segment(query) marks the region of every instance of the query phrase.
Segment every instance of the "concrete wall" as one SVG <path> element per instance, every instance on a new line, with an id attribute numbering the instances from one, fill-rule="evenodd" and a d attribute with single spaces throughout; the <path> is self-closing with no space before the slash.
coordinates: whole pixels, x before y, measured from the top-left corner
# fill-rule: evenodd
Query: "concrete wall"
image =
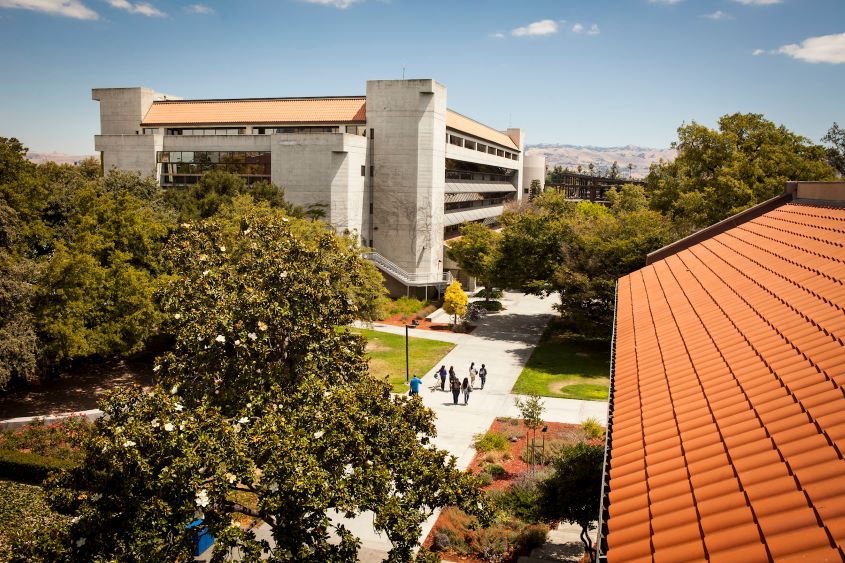
<path id="1" fill-rule="evenodd" d="M 443 249 L 443 215 L 444 197 L 446 113 L 447 92 L 445 86 L 429 79 L 423 80 L 367 81 L 367 127 L 373 131 L 371 142 L 372 162 L 375 172 L 372 182 L 374 217 L 373 229 L 374 249 L 410 273 L 429 274 L 436 279 L 442 271 Z"/>
<path id="2" fill-rule="evenodd" d="M 154 101 L 168 99 L 181 99 L 176 97 L 156 92 L 152 89 L 141 87 L 133 87 L 131 88 L 102 88 L 92 89 L 92 99 L 100 102 L 100 134 L 105 135 L 133 135 L 141 133 L 141 122 Z"/>
<path id="3" fill-rule="evenodd" d="M 131 135 L 95 135 L 95 149 L 102 153 L 103 168 L 105 173 L 113 169 L 139 172 L 143 175 L 153 175 L 157 177 L 156 151 L 163 150 L 163 135 Z"/>
<path id="4" fill-rule="evenodd" d="M 272 149 L 271 161 L 272 179 L 274 183 L 285 188 L 286 199 L 299 206 L 325 205 L 325 220 L 331 223 L 340 234 L 346 230 L 356 233 L 361 241 L 361 235 L 367 232 L 368 200 L 365 188 L 365 176 L 361 176 L 361 167 L 366 165 L 367 141 L 363 136 L 341 133 L 304 134 L 276 134 L 266 137 L 271 139 Z"/>
<path id="5" fill-rule="evenodd" d="M 522 191 L 524 195 L 529 195 L 531 182 L 536 179 L 540 181 L 541 185 L 541 192 L 544 188 L 545 182 L 545 155 L 541 154 L 534 154 L 530 155 L 523 155 L 523 174 Z"/>

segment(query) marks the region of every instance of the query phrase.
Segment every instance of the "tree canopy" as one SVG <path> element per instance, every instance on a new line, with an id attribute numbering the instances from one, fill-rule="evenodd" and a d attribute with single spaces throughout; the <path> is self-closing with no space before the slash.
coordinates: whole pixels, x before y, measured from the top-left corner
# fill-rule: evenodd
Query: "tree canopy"
<path id="1" fill-rule="evenodd" d="M 418 399 L 391 395 L 389 384 L 369 377 L 362 338 L 342 328 L 358 316 L 358 306 L 349 289 L 368 275 L 354 243 L 325 229 L 313 232 L 310 223 L 275 213 L 260 212 L 243 215 L 237 228 L 222 218 L 181 226 L 169 241 L 165 255 L 174 275 L 157 297 L 177 344 L 156 363 L 162 382 L 149 393 L 133 390 L 112 392 L 103 406 L 106 417 L 98 420 L 79 467 L 53 479 L 48 488 L 53 508 L 75 517 L 69 527 L 19 553 L 21 560 L 183 560 L 189 558 L 192 532 L 186 528 L 198 517 L 216 538 L 214 560 L 221 561 L 230 548 L 239 547 L 245 561 L 258 561 L 263 552 L 272 561 L 355 561 L 359 541 L 343 522 L 369 510 L 375 529 L 384 532 L 393 544 L 389 561 L 412 561 L 422 524 L 438 506 L 455 505 L 485 521 L 490 516 L 476 478 L 456 469 L 455 459 L 429 444 L 435 432 L 432 413 Z M 235 512 L 250 515 L 269 527 L 273 545 L 231 521 Z"/>
<path id="2" fill-rule="evenodd" d="M 454 323 L 457 324 L 457 316 L 463 316 L 467 310 L 468 300 L 467 296 L 462 287 L 460 281 L 455 280 L 447 287 L 444 293 L 444 301 L 443 308 L 446 313 L 452 315 L 455 319 Z"/>
<path id="3" fill-rule="evenodd" d="M 822 142 L 827 143 L 826 152 L 828 163 L 836 170 L 840 177 L 845 177 L 845 129 L 841 128 L 835 121 L 831 127 L 822 139 Z"/>
<path id="4" fill-rule="evenodd" d="M 679 151 L 673 162 L 654 165 L 646 180 L 652 207 L 671 216 L 689 230 L 708 226 L 740 211 L 782 193 L 787 181 L 810 180 L 831 180 L 835 178 L 834 170 L 827 164 L 825 148 L 766 119 L 762 115 L 738 113 L 721 117 L 715 130 L 696 123 L 682 125 L 678 130 L 678 141 L 672 145 Z"/>
<path id="5" fill-rule="evenodd" d="M 495 278 L 495 266 L 497 247 L 500 236 L 497 232 L 482 224 L 471 222 L 460 226 L 460 237 L 449 242 L 447 253 L 448 257 L 457 262 L 461 269 L 469 275 L 477 278 L 487 289 L 492 289 L 492 285 Z"/>

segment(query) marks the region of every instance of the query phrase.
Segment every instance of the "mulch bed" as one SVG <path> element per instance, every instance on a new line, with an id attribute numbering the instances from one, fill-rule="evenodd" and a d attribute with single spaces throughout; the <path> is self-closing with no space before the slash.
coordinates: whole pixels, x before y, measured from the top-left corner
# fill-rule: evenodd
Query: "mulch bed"
<path id="1" fill-rule="evenodd" d="M 114 360 L 98 363 L 87 363 L 38 384 L 21 384 L 0 393 L 0 420 L 21 417 L 46 415 L 97 409 L 97 403 L 104 393 L 114 388 L 138 384 L 147 390 L 154 384 L 153 359 L 141 360 Z"/>
<path id="2" fill-rule="evenodd" d="M 425 330 L 443 332 L 456 332 L 458 331 L 453 331 L 448 323 L 433 323 L 426 319 L 422 319 L 417 321 L 419 323 L 413 330 Z M 402 319 L 408 316 L 401 314 L 397 314 L 378 321 L 378 323 L 395 326 L 401 326 L 410 325 L 411 321 Z M 461 333 L 471 333 L 476 327 L 472 325 L 465 325 L 465 329 Z"/>
<path id="3" fill-rule="evenodd" d="M 505 469 L 507 475 L 493 481 L 490 485 L 486 486 L 484 490 L 506 489 L 521 475 L 530 471 L 530 464 L 520 459 L 530 441 L 532 435 L 524 425 L 522 420 L 503 418 L 496 418 L 487 432 L 495 432 L 517 439 L 509 442 L 509 448 L 510 459 L 501 459 L 501 455 L 497 456 L 499 460 L 495 462 Z M 583 432 L 580 426 L 571 424 L 547 422 L 546 443 L 552 440 L 563 441 L 574 444 L 583 439 Z M 468 467 L 468 471 L 477 474 L 483 471 L 485 466 L 490 462 L 483 461 L 488 455 L 502 452 L 477 452 Z M 445 551 L 440 553 L 444 560 L 472 563 L 488 563 L 486 560 Z M 422 545 L 431 548 L 435 533 L 440 523 L 438 518 Z M 520 556 L 528 554 L 516 551 L 506 562 L 516 561 Z M 537 430 L 536 445 L 542 444 L 542 433 Z"/>

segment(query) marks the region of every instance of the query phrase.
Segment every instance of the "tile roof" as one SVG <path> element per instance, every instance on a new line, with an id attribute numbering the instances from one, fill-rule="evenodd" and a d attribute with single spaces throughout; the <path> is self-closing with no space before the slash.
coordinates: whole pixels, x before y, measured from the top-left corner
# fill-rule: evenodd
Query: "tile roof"
<path id="1" fill-rule="evenodd" d="M 446 123 L 447 127 L 492 142 L 496 143 L 504 147 L 519 151 L 520 149 L 508 135 L 478 122 L 451 110 L 447 110 Z"/>
<path id="2" fill-rule="evenodd" d="M 845 231 L 845 208 L 788 203 L 619 279 L 618 287 L 606 537 L 608 562 L 661 561 L 842 561 L 845 544 Z"/>
<path id="3" fill-rule="evenodd" d="M 290 98 L 270 99 L 154 101 L 143 121 L 142 126 L 242 124 L 324 123 L 364 123 L 366 97 L 345 97 L 329 98 Z"/>

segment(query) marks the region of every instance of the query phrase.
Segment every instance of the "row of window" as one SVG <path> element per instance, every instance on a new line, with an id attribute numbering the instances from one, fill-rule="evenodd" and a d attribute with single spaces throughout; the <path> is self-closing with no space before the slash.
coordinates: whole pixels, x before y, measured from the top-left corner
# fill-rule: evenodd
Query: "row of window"
<path id="1" fill-rule="evenodd" d="M 447 133 L 446 136 L 447 143 L 472 150 L 513 160 L 519 160 L 519 155 L 516 153 L 490 146 L 455 135 L 451 133 Z"/>
<path id="2" fill-rule="evenodd" d="M 161 179 L 161 185 L 167 187 L 191 185 L 197 183 L 202 178 L 201 174 L 192 175 L 178 174 L 162 174 Z M 269 182 L 270 178 L 269 175 L 246 175 L 242 177 L 248 185 L 263 181 Z"/>
<path id="3" fill-rule="evenodd" d="M 464 223 L 444 227 L 444 241 L 460 235 L 460 230 Z M 469 222 L 482 224 L 494 229 L 500 227 L 499 217 L 488 218 Z"/>
<path id="4" fill-rule="evenodd" d="M 271 152 L 249 151 L 159 151 L 157 154 L 157 163 L 199 163 L 204 164 L 208 163 L 213 164 L 221 163 L 225 164 L 232 163 L 263 163 L 269 165 L 271 160 Z"/>
<path id="5" fill-rule="evenodd" d="M 287 126 L 283 127 L 277 126 L 253 126 L 251 131 L 254 135 L 302 133 L 337 133 L 341 131 L 341 126 Z M 246 133 L 246 127 L 223 127 L 221 128 L 166 128 L 164 134 L 174 136 L 204 136 L 227 135 L 242 135 Z M 366 135 L 365 127 L 354 125 L 348 125 L 344 127 L 347 134 Z M 150 135 L 159 133 L 159 128 L 143 128 L 143 135 Z"/>
<path id="6" fill-rule="evenodd" d="M 497 205 L 502 205 L 505 203 L 514 199 L 512 194 L 504 195 L 497 194 L 493 197 L 486 197 L 481 200 L 446 203 L 444 205 L 444 211 L 451 211 L 465 209 L 480 208 Z"/>
<path id="7" fill-rule="evenodd" d="M 202 174 L 214 170 L 219 170 L 240 175 L 259 175 L 270 176 L 271 166 L 269 162 L 267 163 L 162 163 L 162 174 Z"/>
<path id="8" fill-rule="evenodd" d="M 244 128 L 169 128 L 165 130 L 165 135 L 186 136 L 204 136 L 227 135 L 239 135 L 244 134 L 245 130 Z M 151 132 L 156 133 L 158 129 L 150 129 Z M 147 134 L 148 128 L 143 131 Z"/>

